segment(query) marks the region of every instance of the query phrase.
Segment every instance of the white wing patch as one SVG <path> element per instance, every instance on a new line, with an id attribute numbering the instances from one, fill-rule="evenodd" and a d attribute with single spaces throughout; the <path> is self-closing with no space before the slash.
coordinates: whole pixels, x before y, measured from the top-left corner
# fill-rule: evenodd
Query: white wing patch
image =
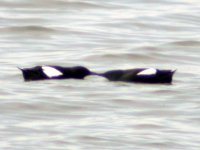
<path id="1" fill-rule="evenodd" d="M 139 76 L 142 75 L 155 75 L 157 71 L 157 70 L 153 68 L 150 68 L 146 69 L 136 74 Z"/>
<path id="2" fill-rule="evenodd" d="M 52 67 L 48 66 L 42 66 L 42 69 L 44 73 L 45 74 L 50 78 L 59 76 L 63 75 L 63 73 L 56 69 Z"/>

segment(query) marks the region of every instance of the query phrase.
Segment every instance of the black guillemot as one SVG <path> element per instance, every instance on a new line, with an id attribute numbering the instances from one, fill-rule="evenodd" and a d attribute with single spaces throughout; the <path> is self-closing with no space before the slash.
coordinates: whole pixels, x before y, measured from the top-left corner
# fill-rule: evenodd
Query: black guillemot
<path id="1" fill-rule="evenodd" d="M 110 81 L 116 81 L 146 83 L 171 83 L 172 81 L 173 76 L 176 70 L 172 71 L 173 70 L 164 70 L 152 68 L 139 68 L 123 70 L 113 70 L 107 71 L 103 73 L 98 73 L 92 72 L 88 69 L 87 68 L 82 66 L 68 67 L 55 66 L 51 66 L 45 65 L 47 66 L 38 66 L 30 68 L 19 68 L 22 72 L 25 81 L 45 80 L 54 79 L 83 79 L 87 76 L 91 75 L 95 75 L 103 77 L 109 80 Z"/>
<path id="2" fill-rule="evenodd" d="M 25 81 L 45 80 L 52 79 L 84 79 L 86 76 L 94 74 L 91 71 L 86 68 L 82 66 L 69 67 L 53 66 L 35 66 L 37 67 L 29 68 L 18 68 L 21 70 Z"/>
<path id="3" fill-rule="evenodd" d="M 152 68 L 135 68 L 137 69 L 119 70 L 114 70 L 108 71 L 104 73 L 100 74 L 99 75 L 106 78 L 110 81 L 119 81 L 130 82 L 147 83 L 171 83 L 172 81 L 173 74 L 175 73 L 175 69 L 174 71 L 170 70 L 163 70 Z"/>

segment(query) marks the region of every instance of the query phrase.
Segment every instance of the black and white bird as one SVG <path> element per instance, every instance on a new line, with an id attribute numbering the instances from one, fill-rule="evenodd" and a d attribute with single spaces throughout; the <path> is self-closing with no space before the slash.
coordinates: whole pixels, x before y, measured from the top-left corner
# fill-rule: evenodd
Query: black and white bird
<path id="1" fill-rule="evenodd" d="M 114 70 L 108 71 L 104 73 L 98 73 L 92 72 L 88 69 L 86 67 L 80 66 L 71 67 L 51 66 L 35 66 L 37 67 L 29 68 L 19 68 L 22 72 L 24 80 L 27 81 L 43 80 L 56 79 L 83 79 L 87 76 L 91 75 L 95 75 L 103 77 L 109 80 L 110 81 L 120 81 L 129 82 L 148 83 L 171 83 L 175 70 L 174 71 L 170 70 L 163 70 L 152 68 L 139 68 L 124 70 Z"/>
<path id="2" fill-rule="evenodd" d="M 153 68 L 135 68 L 137 69 L 119 70 L 114 70 L 108 71 L 104 73 L 100 74 L 99 75 L 106 78 L 111 81 L 119 81 L 130 82 L 147 83 L 170 83 L 172 82 L 172 78 L 175 72 L 175 69 L 174 71 L 170 70 L 161 70 Z"/>
<path id="3" fill-rule="evenodd" d="M 43 80 L 48 79 L 71 79 L 69 78 L 78 79 L 84 79 L 86 76 L 94 74 L 91 71 L 86 68 L 82 66 L 69 67 L 53 66 L 35 66 L 37 67 L 29 68 L 18 68 L 21 70 L 25 81 Z"/>

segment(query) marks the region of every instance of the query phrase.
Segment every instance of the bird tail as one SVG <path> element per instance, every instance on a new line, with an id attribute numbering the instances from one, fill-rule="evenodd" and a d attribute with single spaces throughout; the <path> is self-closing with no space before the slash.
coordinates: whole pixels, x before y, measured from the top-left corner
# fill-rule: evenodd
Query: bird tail
<path id="1" fill-rule="evenodd" d="M 176 69 L 170 72 L 172 72 L 172 75 L 176 73 L 175 72 L 178 70 Z"/>
<path id="2" fill-rule="evenodd" d="M 20 70 L 23 71 L 23 69 L 19 67 L 16 67 Z"/>

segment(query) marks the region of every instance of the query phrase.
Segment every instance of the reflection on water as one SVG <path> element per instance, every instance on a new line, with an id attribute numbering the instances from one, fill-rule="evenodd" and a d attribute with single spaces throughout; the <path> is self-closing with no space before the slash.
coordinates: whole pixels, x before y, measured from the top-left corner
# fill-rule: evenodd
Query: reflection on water
<path id="1" fill-rule="evenodd" d="M 41 149 L 70 149 L 74 150 L 93 149 L 126 149 L 159 149 L 187 149 L 194 150 L 199 149 L 199 121 L 200 107 L 198 97 L 200 88 L 199 49 L 199 7 L 199 1 L 172 1 L 134 0 L 116 1 L 110 0 L 105 2 L 93 0 L 82 1 L 46 0 L 25 1 L 21 0 L 1 0 L 0 5 L 0 43 L 1 82 L 0 93 L 1 97 L 0 114 L 1 121 L 0 126 L 0 149 L 37 149 L 39 144 Z M 83 65 L 95 71 L 101 72 L 111 69 L 124 69 L 138 67 L 154 67 L 166 69 L 178 69 L 172 85 L 156 85 L 121 83 L 110 82 L 99 77 L 90 77 L 83 80 L 44 81 L 30 82 L 23 82 L 21 73 L 16 67 L 30 67 L 45 64 L 66 66 Z"/>

